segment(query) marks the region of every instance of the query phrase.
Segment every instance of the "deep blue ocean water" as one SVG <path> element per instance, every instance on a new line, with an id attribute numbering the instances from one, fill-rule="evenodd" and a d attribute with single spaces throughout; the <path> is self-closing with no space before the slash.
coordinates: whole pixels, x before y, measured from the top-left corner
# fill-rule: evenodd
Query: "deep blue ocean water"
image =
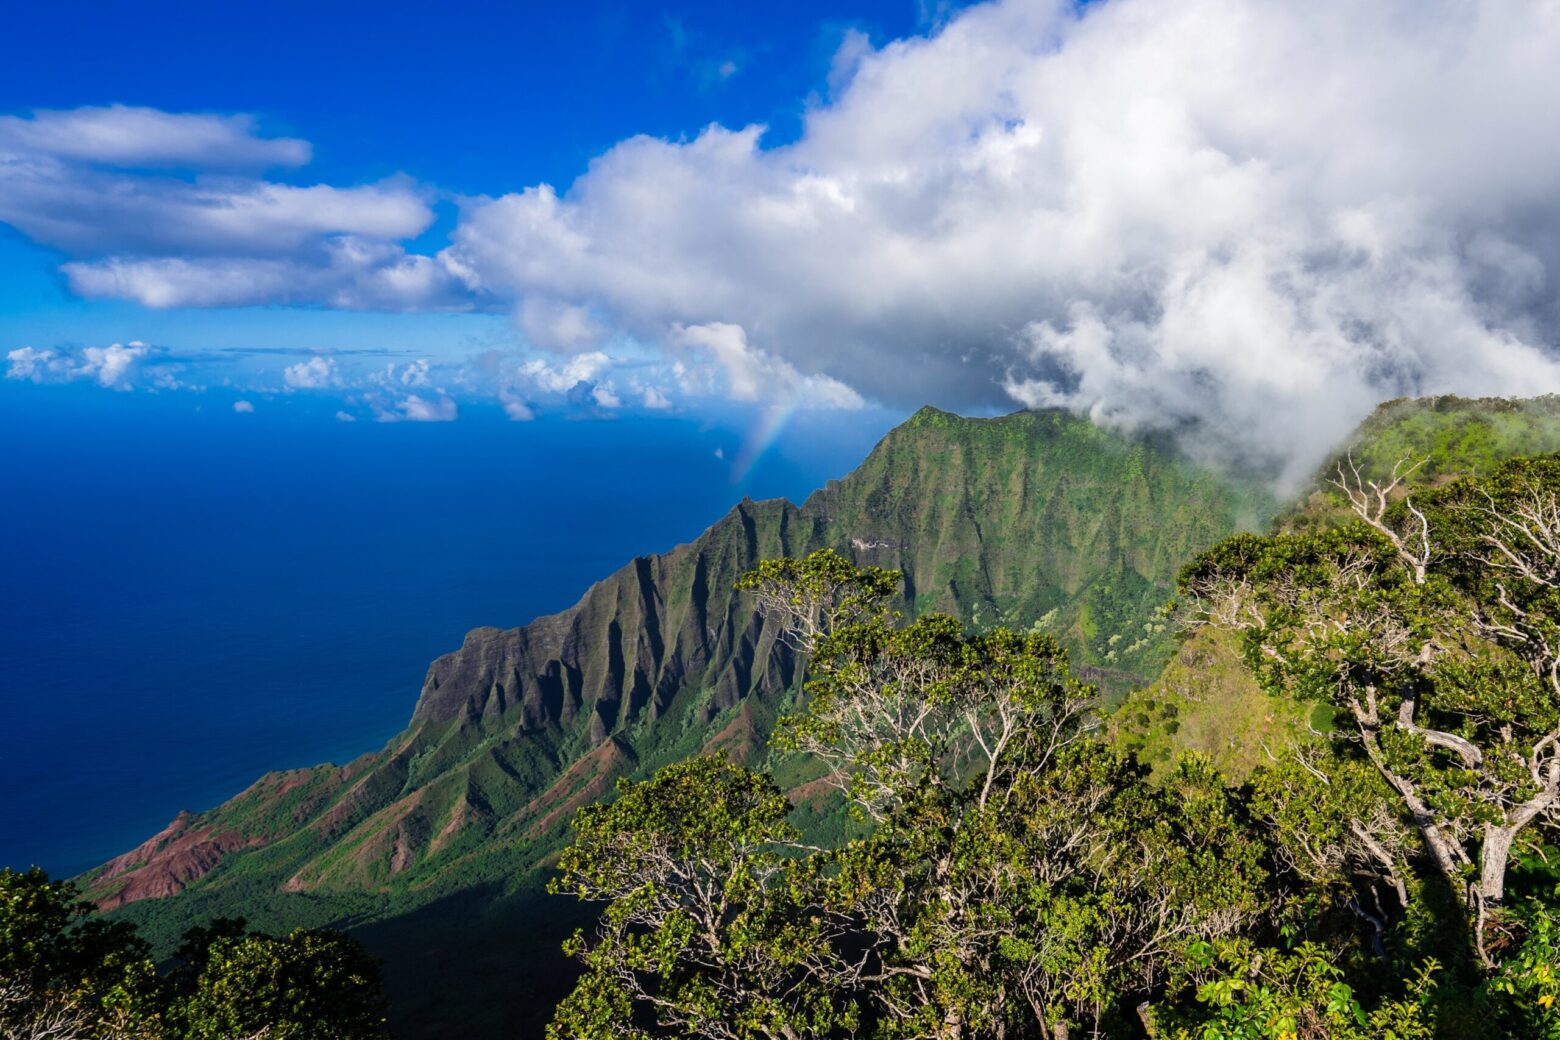
<path id="1" fill-rule="evenodd" d="M 182 809 L 203 810 L 236 793 L 267 770 L 342 761 L 376 748 L 405 725 L 429 660 L 458 646 L 466 629 L 479 625 L 513 626 L 572 604 L 588 585 L 642 552 L 662 550 L 695 536 L 744 495 L 799 497 L 854 467 L 894 419 L 874 412 L 796 424 L 742 481 L 734 483 L 730 460 L 741 452 L 743 416 L 508 423 L 496 412 L 465 407 L 458 422 L 439 424 L 338 423 L 333 404 L 299 398 L 258 402 L 255 414 L 239 415 L 219 396 L 118 394 L 98 389 L 2 385 L 0 389 L 0 866 L 39 864 L 58 876 L 76 873 L 144 840 Z"/>

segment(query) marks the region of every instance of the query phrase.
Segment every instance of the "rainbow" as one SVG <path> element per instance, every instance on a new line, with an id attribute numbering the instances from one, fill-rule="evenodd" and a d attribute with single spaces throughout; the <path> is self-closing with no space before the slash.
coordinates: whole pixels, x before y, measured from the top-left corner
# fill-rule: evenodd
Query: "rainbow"
<path id="1" fill-rule="evenodd" d="M 732 483 L 737 486 L 742 485 L 756 466 L 776 443 L 791 419 L 799 409 L 796 398 L 787 401 L 772 403 L 759 411 L 754 424 L 745 437 L 741 448 L 732 464 Z"/>

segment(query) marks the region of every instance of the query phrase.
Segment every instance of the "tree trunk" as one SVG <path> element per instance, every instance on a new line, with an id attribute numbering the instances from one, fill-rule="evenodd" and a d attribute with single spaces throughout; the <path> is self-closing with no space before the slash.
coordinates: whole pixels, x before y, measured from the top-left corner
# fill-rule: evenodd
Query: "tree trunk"
<path id="1" fill-rule="evenodd" d="M 1372 763 L 1387 782 L 1398 792 L 1440 871 L 1447 881 L 1456 887 L 1458 883 L 1458 869 L 1454 857 L 1454 847 L 1441 831 L 1434 815 L 1410 782 L 1396 774 L 1387 764 L 1377 741 L 1375 725 L 1356 706 L 1355 710 L 1363 745 Z"/>
<path id="2" fill-rule="evenodd" d="M 1505 875 L 1515 834 L 1514 829 L 1486 824 L 1481 851 L 1481 864 L 1479 894 L 1487 907 L 1498 906 L 1503 900 Z"/>

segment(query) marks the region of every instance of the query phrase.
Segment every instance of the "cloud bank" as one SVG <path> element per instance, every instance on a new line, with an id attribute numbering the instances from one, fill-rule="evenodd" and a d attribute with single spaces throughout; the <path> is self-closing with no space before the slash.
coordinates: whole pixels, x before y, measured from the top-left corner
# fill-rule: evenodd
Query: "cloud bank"
<path id="1" fill-rule="evenodd" d="M 1560 260 L 1560 125 L 1544 113 L 1560 90 L 1560 10 L 1549 3 L 1291 3 L 1262 0 L 1109 0 L 1081 14 L 1064 4 L 1002 2 L 965 11 L 935 35 L 856 54 L 835 102 L 812 113 L 799 143 L 766 151 L 759 128 L 711 128 L 687 143 L 632 139 L 605 155 L 563 196 L 543 185 L 468 208 L 448 255 L 487 289 L 545 310 L 584 309 L 648 338 L 667 328 L 735 329 L 795 370 L 819 372 L 884 401 L 1064 405 L 1122 425 L 1202 426 L 1201 448 L 1300 471 L 1381 398 L 1426 393 L 1518 394 L 1560 389 L 1555 353 Z"/>
<path id="2" fill-rule="evenodd" d="M 399 242 L 420 234 L 434 220 L 427 192 L 404 177 L 353 187 L 287 183 L 255 176 L 258 170 L 305 165 L 312 154 L 307 141 L 264 136 L 250 117 L 177 114 L 123 105 L 0 117 L 0 218 L 35 241 L 70 255 L 63 268 L 72 289 L 82 296 L 130 299 L 152 307 L 295 303 L 347 308 L 469 306 L 470 291 L 462 287 L 455 298 L 450 270 L 430 258 L 408 254 Z"/>
<path id="3" fill-rule="evenodd" d="M 6 352 L 5 378 L 41 384 L 87 382 L 118 391 L 129 391 L 139 386 L 155 390 L 198 389 L 180 378 L 186 366 L 164 350 L 140 341 L 102 346 L 39 348 L 28 346 Z"/>
<path id="4" fill-rule="evenodd" d="M 561 355 L 508 389 L 517 418 L 529 412 L 523 382 L 595 386 L 581 371 L 623 336 L 658 352 L 682 392 L 713 380 L 733 400 L 780 392 L 846 407 L 867 398 L 900 406 L 1067 406 L 1111 423 L 1181 428 L 1201 450 L 1300 472 L 1380 399 L 1413 393 L 1528 394 L 1560 389 L 1560 125 L 1549 110 L 1560 93 L 1560 8 L 1548 1 L 1109 0 L 1083 8 L 1050 0 L 1001 0 L 959 12 L 930 35 L 874 46 L 853 33 L 833 65 L 828 102 L 813 108 L 796 143 L 766 148 L 763 127 L 710 127 L 686 141 L 631 138 L 602 155 L 566 190 L 540 184 L 491 198 L 466 199 L 447 247 L 423 257 L 400 245 L 427 225 L 425 205 L 409 183 L 337 188 L 225 179 L 176 185 L 114 170 L 116 139 L 68 154 L 47 128 L 0 125 L 0 148 L 68 174 L 52 188 L 43 173 L 0 186 L 0 218 L 81 258 L 66 266 L 77 291 L 165 305 L 284 302 L 399 308 L 458 306 L 511 309 L 529 341 Z M 235 135 L 260 163 L 302 163 L 307 146 L 258 136 L 250 123 L 217 122 L 198 133 Z M 637 391 L 624 380 L 606 399 L 660 401 L 672 384 Z M 126 215 L 165 206 L 171 218 L 149 232 Z M 159 139 L 157 154 L 186 161 L 202 147 Z"/>

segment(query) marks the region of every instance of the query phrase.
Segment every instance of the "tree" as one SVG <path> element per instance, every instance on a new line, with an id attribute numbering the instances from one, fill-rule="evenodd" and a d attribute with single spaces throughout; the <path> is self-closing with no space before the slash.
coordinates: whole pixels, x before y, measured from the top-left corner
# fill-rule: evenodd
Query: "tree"
<path id="1" fill-rule="evenodd" d="M 571 947 L 587 964 L 587 975 L 554 1022 L 552 1037 L 642 1036 L 655 1026 L 686 1036 L 797 1038 L 867 1029 L 886 1037 L 1064 1037 L 1079 1023 L 1095 1029 L 1122 1018 L 1161 981 L 1176 950 L 1193 936 L 1230 934 L 1261 912 L 1261 849 L 1207 761 L 1190 760 L 1162 787 L 1149 786 L 1145 769 L 1095 736 L 1094 690 L 1070 675 L 1065 654 L 1049 635 L 1002 630 L 971 636 L 950 616 L 931 614 L 904 625 L 886 606 L 899 578 L 823 550 L 804 559 L 767 560 L 740 583 L 809 661 L 805 711 L 780 723 L 775 745 L 816 759 L 870 834 L 832 849 L 807 848 L 785 821 L 789 806 L 769 779 L 710 760 L 670 767 L 645 783 L 624 785 L 614 806 L 582 810 L 557 890 L 608 902 L 595 942 L 578 936 Z"/>
<path id="2" fill-rule="evenodd" d="M 262 1037 L 277 1040 L 363 1040 L 384 1035 L 384 1001 L 379 988 L 378 966 L 355 940 L 336 932 L 299 930 L 281 939 L 246 931 L 241 920 L 221 919 L 187 933 L 177 955 L 184 963 L 160 977 L 146 944 L 127 923 L 104 920 L 70 882 L 54 882 L 37 868 L 23 873 L 0 869 L 0 1039 L 11 1040 L 238 1040 Z"/>
<path id="3" fill-rule="evenodd" d="M 79 898 L 78 890 L 70 882 L 53 882 L 43 870 L 35 868 L 23 873 L 0 868 L 0 1036 L 23 1038 L 127 1038 L 156 1035 L 161 1028 L 159 983 L 147 946 L 129 926 L 95 917 L 95 907 Z"/>
<path id="4" fill-rule="evenodd" d="M 1436 1025 L 1432 1000 L 1437 966 L 1431 963 L 1416 971 L 1407 983 L 1405 996 L 1368 1005 L 1348 982 L 1332 951 L 1313 943 L 1302 943 L 1292 950 L 1263 949 L 1245 940 L 1191 944 L 1177 972 L 1177 984 L 1195 990 L 1195 1003 L 1173 1007 L 1156 1015 L 1157 1034 L 1176 1040 L 1297 1040 L 1315 1037 L 1330 1040 L 1431 1040 Z"/>
<path id="5" fill-rule="evenodd" d="M 1508 462 L 1491 476 L 1410 494 L 1403 465 L 1387 481 L 1370 481 L 1351 466 L 1340 467 L 1336 483 L 1351 505 L 1352 521 L 1322 533 L 1232 538 L 1201 557 L 1181 577 L 1198 619 L 1243 632 L 1248 662 L 1269 687 L 1329 701 L 1348 723 L 1338 736 L 1339 752 L 1369 763 L 1396 809 L 1385 818 L 1371 807 L 1374 794 L 1357 799 L 1339 817 L 1356 838 L 1354 859 L 1374 859 L 1384 878 L 1397 871 L 1396 832 L 1405 825 L 1416 832 L 1436 874 L 1462 901 L 1477 957 L 1491 967 L 1490 930 L 1500 923 L 1512 848 L 1535 844 L 1555 825 L 1560 799 L 1560 456 Z"/>
<path id="6" fill-rule="evenodd" d="M 791 806 L 769 778 L 708 756 L 666 767 L 644 784 L 620 783 L 615 802 L 583 808 L 575 819 L 576 838 L 559 863 L 561 874 L 549 890 L 607 903 L 593 944 L 578 932 L 566 948 L 584 959 L 587 974 L 560 1007 L 549 1030 L 549 1037 L 632 1038 L 649 1035 L 642 1021 L 681 1035 L 739 1040 L 793 1038 L 853 1028 L 856 1016 L 827 983 L 846 969 L 835 947 L 845 922 L 803 894 L 808 886 L 788 871 L 807 850 L 786 818 Z"/>
<path id="7" fill-rule="evenodd" d="M 298 929 L 281 938 L 255 933 L 217 937 L 204 951 L 205 963 L 190 994 L 175 1011 L 187 1040 L 219 1040 L 261 1033 L 271 1040 L 367 1040 L 385 1035 L 385 1004 L 380 987 L 379 966 L 354 939 L 336 932 Z"/>

